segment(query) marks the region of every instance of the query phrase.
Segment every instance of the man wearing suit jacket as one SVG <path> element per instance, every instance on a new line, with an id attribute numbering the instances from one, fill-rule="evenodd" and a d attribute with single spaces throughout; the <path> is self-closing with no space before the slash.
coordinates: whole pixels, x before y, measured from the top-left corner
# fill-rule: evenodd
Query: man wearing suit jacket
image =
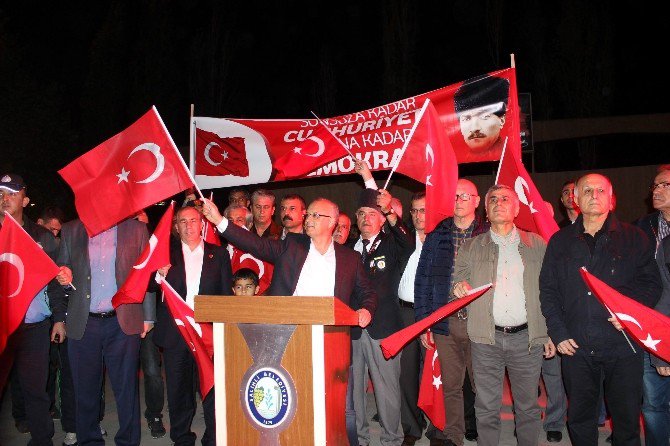
<path id="1" fill-rule="evenodd" d="M 400 445 L 404 438 L 401 422 L 400 363 L 401 354 L 389 360 L 384 359 L 379 345 L 380 340 L 403 328 L 398 295 L 399 283 L 408 259 L 415 248 L 415 239 L 395 213 L 391 205 L 392 196 L 385 190 L 366 189 L 361 193 L 356 214 L 357 223 L 361 236 L 354 245 L 354 249 L 360 253 L 358 262 L 363 264 L 373 282 L 379 298 L 377 310 L 371 324 L 364 330 L 359 329 L 352 331 L 352 351 L 354 375 L 353 397 L 359 445 L 369 445 L 370 437 L 365 405 L 366 377 L 369 370 L 372 380 L 382 432 L 380 440 L 383 445 Z M 386 232 L 380 231 L 383 225 Z"/>
<path id="2" fill-rule="evenodd" d="M 194 295 L 229 295 L 231 288 L 231 268 L 228 251 L 223 247 L 204 242 L 202 238 L 202 214 L 193 207 L 183 207 L 176 212 L 176 229 L 181 242 L 171 247 L 170 258 L 171 265 L 160 269 L 157 273 L 165 277 L 179 295 L 183 297 L 188 305 L 194 308 Z M 176 446 L 194 446 L 197 435 L 191 431 L 191 426 L 196 410 L 194 384 L 197 366 L 190 349 L 181 335 L 166 305 L 160 302 L 157 306 L 157 321 L 154 335 L 154 342 L 163 349 L 170 423 L 170 437 Z M 202 440 L 202 445 L 215 445 L 214 390 L 203 399 L 203 407 L 206 427 Z"/>
<path id="3" fill-rule="evenodd" d="M 114 310 L 111 301 L 118 288 L 124 283 L 129 272 L 142 252 L 149 238 L 145 224 L 133 219 L 128 219 L 90 239 L 80 219 L 69 222 L 62 227 L 58 258 L 61 270 L 57 277 L 60 284 L 66 287 L 69 297 L 67 317 L 68 352 L 74 385 L 76 405 L 76 432 L 79 445 L 104 445 L 99 425 L 100 395 L 104 364 L 114 390 L 120 427 L 115 437 L 116 445 L 140 445 L 140 428 L 138 371 L 140 338 L 153 328 L 155 317 L 155 295 L 149 292 L 142 304 L 125 304 Z"/>

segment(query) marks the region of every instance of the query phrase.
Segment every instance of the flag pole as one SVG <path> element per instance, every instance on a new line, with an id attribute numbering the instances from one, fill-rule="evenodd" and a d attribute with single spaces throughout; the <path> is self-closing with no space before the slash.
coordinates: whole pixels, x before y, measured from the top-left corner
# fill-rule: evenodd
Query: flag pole
<path id="1" fill-rule="evenodd" d="M 326 125 L 324 121 L 320 118 L 312 111 L 310 111 L 313 116 L 318 120 L 320 124 L 324 126 L 329 133 L 330 133 L 332 137 L 336 139 L 345 150 L 354 160 L 355 161 L 354 157 L 352 153 L 346 144 L 336 135 L 332 132 L 330 128 Z"/>
<path id="2" fill-rule="evenodd" d="M 207 231 L 209 226 L 208 224 L 203 224 L 203 235 L 202 233 L 203 240 L 205 240 L 207 235 Z M 209 200 L 213 202 L 213 191 L 210 191 L 210 195 Z"/>
<path id="3" fill-rule="evenodd" d="M 196 135 L 195 128 L 196 126 L 194 118 L 194 105 L 193 102 L 190 106 L 190 118 L 189 116 L 190 124 L 190 130 L 189 153 L 189 169 L 192 174 L 196 173 L 195 172 L 195 133 Z"/>
<path id="4" fill-rule="evenodd" d="M 413 126 L 408 136 L 405 140 L 402 148 L 398 158 L 396 162 L 393 166 L 385 183 L 383 189 L 387 189 L 388 185 L 393 174 L 396 170 L 414 134 L 416 129 L 426 110 L 431 99 L 426 99 L 416 118 Z"/>
<path id="5" fill-rule="evenodd" d="M 192 174 L 188 168 L 171 136 L 155 106 L 152 106 L 152 110 L 153 110 L 167 135 L 183 167 L 187 173 L 201 199 L 205 200 L 202 192 L 196 183 L 194 179 Z"/>
<path id="6" fill-rule="evenodd" d="M 508 137 L 506 137 L 505 140 L 502 150 L 498 168 L 494 184 L 498 185 L 498 181 L 502 165 L 502 164 L 506 150 L 507 140 L 508 142 Z"/>
<path id="7" fill-rule="evenodd" d="M 515 57 L 514 53 L 512 53 L 510 54 L 511 62 L 511 68 L 515 68 Z"/>

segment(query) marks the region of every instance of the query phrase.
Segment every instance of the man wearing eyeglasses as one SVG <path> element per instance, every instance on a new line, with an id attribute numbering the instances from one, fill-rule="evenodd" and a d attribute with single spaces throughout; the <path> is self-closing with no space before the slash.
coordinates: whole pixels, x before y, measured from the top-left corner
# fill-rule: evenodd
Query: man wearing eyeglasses
<path id="1" fill-rule="evenodd" d="M 485 195 L 485 207 L 491 226 L 489 231 L 465 242 L 458 252 L 455 265 L 453 294 L 458 298 L 464 297 L 471 288 L 493 283 L 493 288 L 468 306 L 468 335 L 470 339 L 476 394 L 475 406 L 479 446 L 497 446 L 500 440 L 502 389 L 506 369 L 509 376 L 514 403 L 514 414 L 518 445 L 537 445 L 541 426 L 540 410 L 537 397 L 537 388 L 543 356 L 552 357 L 556 350 L 548 337 L 545 321 L 540 309 L 539 294 L 539 274 L 546 245 L 540 236 L 516 228 L 513 222 L 519 211 L 519 199 L 513 189 L 503 185 L 493 185 Z"/>
<path id="2" fill-rule="evenodd" d="M 598 408 L 601 382 L 613 425 L 612 439 L 614 445 L 640 445 L 639 416 L 642 396 L 643 357 L 641 347 L 633 351 L 608 311 L 593 295 L 580 276 L 580 267 L 586 267 L 589 272 L 623 294 L 652 308 L 662 294 L 658 268 L 653 257 L 654 249 L 647 236 L 638 228 L 618 220 L 613 212 L 613 188 L 609 178 L 599 174 L 587 174 L 578 180 L 575 187 L 575 198 L 582 213 L 573 224 L 559 230 L 550 239 L 540 275 L 540 299 L 549 334 L 561 356 L 563 377 L 568 398 L 568 428 L 573 445 L 596 445 L 598 441 Z"/>
<path id="3" fill-rule="evenodd" d="M 459 249 L 465 241 L 487 231 L 489 227 L 482 217 L 476 217 L 476 210 L 480 202 L 476 186 L 469 180 L 459 179 L 457 184 L 454 216 L 444 220 L 426 237 L 417 268 L 414 286 L 414 310 L 416 320 L 424 319 L 453 299 L 450 292 L 452 281 L 454 260 Z M 467 333 L 467 309 L 463 309 L 456 314 L 435 324 L 430 331 L 421 335 L 421 342 L 426 349 L 431 348 L 429 344 L 435 342 L 442 371 L 443 390 L 446 414 L 446 423 L 443 431 L 437 431 L 431 423 L 426 433 L 433 446 L 446 445 L 463 445 L 464 437 L 470 441 L 475 441 L 477 437 L 474 403 L 470 343 Z"/>
<path id="4" fill-rule="evenodd" d="M 643 399 L 642 411 L 645 425 L 645 442 L 647 446 L 667 445 L 670 435 L 670 363 L 665 362 L 658 358 L 645 352 L 644 356 Z M 659 166 L 658 171 L 651 188 L 652 202 L 655 212 L 642 218 L 636 223 L 647 235 L 652 242 L 656 242 L 656 259 L 663 286 L 662 295 L 655 307 L 657 311 L 670 316 L 670 272 L 667 266 L 670 261 L 667 250 L 663 250 L 663 245 L 670 246 L 670 180 L 670 164 Z"/>

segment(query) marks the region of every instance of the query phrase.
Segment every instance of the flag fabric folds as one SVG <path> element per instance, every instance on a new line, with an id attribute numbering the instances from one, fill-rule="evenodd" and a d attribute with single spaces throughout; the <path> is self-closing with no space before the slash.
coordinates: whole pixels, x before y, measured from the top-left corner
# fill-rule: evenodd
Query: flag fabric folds
<path id="1" fill-rule="evenodd" d="M 504 147 L 495 184 L 506 185 L 514 190 L 520 201 L 520 211 L 514 222 L 516 226 L 524 230 L 536 233 L 548 242 L 551 237 L 559 228 L 547 206 L 524 166 L 520 157 L 520 151 Z"/>
<path id="2" fill-rule="evenodd" d="M 5 348 L 9 337 L 19 326 L 24 319 L 29 306 L 35 297 L 59 272 L 59 268 L 37 243 L 33 239 L 9 214 L 5 212 L 5 218 L 0 233 L 0 354 Z"/>
<path id="3" fill-rule="evenodd" d="M 492 287 L 491 283 L 472 289 L 469 294 L 462 298 L 453 300 L 436 311 L 428 317 L 417 322 L 389 336 L 381 341 L 380 345 L 384 357 L 388 359 L 394 356 L 407 344 L 422 333 L 423 333 L 440 320 L 456 312 L 470 303 L 482 295 Z"/>
<path id="4" fill-rule="evenodd" d="M 171 196 L 194 185 L 184 162 L 156 109 L 152 107 L 149 111 L 129 127 L 78 158 L 58 172 L 72 189 L 75 195 L 75 204 L 80 218 L 90 236 L 94 236 L 126 218 L 161 200 Z"/>
<path id="5" fill-rule="evenodd" d="M 580 272 L 584 281 L 606 308 L 613 313 L 624 328 L 632 337 L 650 353 L 670 363 L 670 318 L 620 293 L 590 273 L 583 266 Z"/>
<path id="6" fill-rule="evenodd" d="M 259 296 L 266 292 L 270 285 L 272 279 L 274 266 L 270 263 L 261 260 L 248 253 L 245 252 L 236 247 L 228 245 L 232 249 L 231 260 L 232 273 L 236 273 L 239 269 L 246 268 L 250 269 L 258 275 L 259 279 Z"/>
<path id="7" fill-rule="evenodd" d="M 123 284 L 112 299 L 112 304 L 115 309 L 120 305 L 131 303 L 141 303 L 144 299 L 151 275 L 158 269 L 171 263 L 169 254 L 172 220 L 174 212 L 174 202 L 172 202 L 159 222 L 147 245 L 131 270 Z"/>
<path id="8" fill-rule="evenodd" d="M 443 431 L 446 423 L 446 416 L 444 402 L 443 386 L 441 376 L 441 367 L 437 350 L 435 346 L 434 342 L 430 342 L 431 349 L 426 351 L 418 398 L 417 405 L 428 417 L 432 423 L 438 430 Z"/>
<path id="9" fill-rule="evenodd" d="M 244 138 L 240 137 L 221 137 L 216 132 L 208 131 L 202 129 L 196 128 L 195 150 L 196 162 L 201 167 L 203 174 L 214 175 L 233 175 L 244 177 L 249 176 L 249 165 L 246 153 Z"/>
<path id="10" fill-rule="evenodd" d="M 214 385 L 213 344 L 213 329 L 211 323 L 196 323 L 194 317 L 194 310 L 190 308 L 182 298 L 167 281 L 162 280 L 160 284 L 163 291 L 164 299 L 175 322 L 181 334 L 192 353 L 197 364 L 199 376 L 200 388 L 203 400 Z"/>

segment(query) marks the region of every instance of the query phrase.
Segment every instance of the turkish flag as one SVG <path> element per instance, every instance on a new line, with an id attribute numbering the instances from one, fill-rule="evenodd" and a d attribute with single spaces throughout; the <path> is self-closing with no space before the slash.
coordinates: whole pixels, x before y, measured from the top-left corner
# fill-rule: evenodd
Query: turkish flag
<path id="1" fill-rule="evenodd" d="M 203 400 L 214 385 L 213 344 L 213 329 L 211 323 L 196 323 L 193 311 L 166 280 L 162 280 L 160 284 L 163 291 L 164 299 L 175 322 L 180 332 L 186 343 L 190 348 L 197 364 L 200 382 L 200 389 Z"/>
<path id="2" fill-rule="evenodd" d="M 396 170 L 401 173 L 426 184 L 426 203 L 425 232 L 429 233 L 444 219 L 453 215 L 458 174 L 458 165 L 453 148 L 445 133 L 438 114 L 430 100 L 426 99 L 422 111 L 417 114 L 419 121 L 414 132 L 409 138 L 405 152 L 397 162 Z"/>
<path id="3" fill-rule="evenodd" d="M 28 308 L 35 297 L 59 272 L 59 268 L 37 243 L 33 239 L 9 214 L 5 212 L 4 222 L 0 231 L 0 353 L 6 346 L 8 337 L 16 330 L 24 319 Z"/>
<path id="4" fill-rule="evenodd" d="M 417 404 L 418 407 L 424 411 L 435 427 L 442 432 L 446 422 L 446 418 L 441 376 L 441 367 L 438 358 L 438 353 L 434 343 L 430 342 L 431 349 L 426 351 Z"/>
<path id="5" fill-rule="evenodd" d="M 348 155 L 340 142 L 332 135 L 324 122 L 319 124 L 314 130 L 307 131 L 303 139 L 291 150 L 273 162 L 273 168 L 276 172 L 273 181 L 282 181 L 292 179 L 304 178 L 310 173 L 327 164 Z"/>
<path id="6" fill-rule="evenodd" d="M 580 271 L 583 279 L 596 296 L 605 306 L 609 311 L 613 313 L 627 332 L 650 353 L 670 363 L 670 318 L 620 293 L 590 273 L 583 266 Z"/>
<path id="7" fill-rule="evenodd" d="M 270 263 L 262 261 L 250 254 L 242 251 L 234 246 L 233 248 L 231 258 L 231 265 L 233 274 L 242 268 L 247 268 L 252 270 L 259 276 L 259 295 L 263 294 L 269 288 L 272 278 L 274 266 Z"/>
<path id="8" fill-rule="evenodd" d="M 505 147 L 500 161 L 496 184 L 506 185 L 515 191 L 520 201 L 520 211 L 514 222 L 516 226 L 527 231 L 536 233 L 542 237 L 548 242 L 551 237 L 559 228 L 522 162 L 519 150 L 509 150 Z"/>
<path id="9" fill-rule="evenodd" d="M 168 208 L 159 222 L 154 232 L 149 239 L 149 243 L 144 249 L 131 270 L 122 286 L 112 298 L 113 307 L 116 308 L 120 305 L 131 303 L 141 303 L 144 299 L 150 278 L 157 269 L 170 264 L 170 259 L 169 255 L 172 220 L 174 212 L 174 200 Z"/>
<path id="10" fill-rule="evenodd" d="M 214 225 L 208 220 L 204 218 L 203 229 L 203 238 L 205 242 L 218 246 L 221 246 L 220 238 Z"/>
<path id="11" fill-rule="evenodd" d="M 492 287 L 491 283 L 470 290 L 468 294 L 462 298 L 453 300 L 434 312 L 430 316 L 415 323 L 389 336 L 381 341 L 380 345 L 384 357 L 388 359 L 394 356 L 408 343 L 439 321 L 463 308 L 482 295 Z"/>
<path id="12" fill-rule="evenodd" d="M 79 215 L 89 235 L 93 236 L 147 207 L 194 185 L 184 162 L 155 108 L 155 106 L 125 130 L 92 149 L 59 171 L 59 173 L 72 189 L 75 195 L 75 204 Z"/>
<path id="13" fill-rule="evenodd" d="M 246 154 L 244 137 L 221 137 L 217 133 L 196 128 L 195 137 L 195 150 L 196 162 L 199 167 L 198 173 L 202 175 L 233 175 L 243 177 L 249 176 L 249 166 Z"/>

